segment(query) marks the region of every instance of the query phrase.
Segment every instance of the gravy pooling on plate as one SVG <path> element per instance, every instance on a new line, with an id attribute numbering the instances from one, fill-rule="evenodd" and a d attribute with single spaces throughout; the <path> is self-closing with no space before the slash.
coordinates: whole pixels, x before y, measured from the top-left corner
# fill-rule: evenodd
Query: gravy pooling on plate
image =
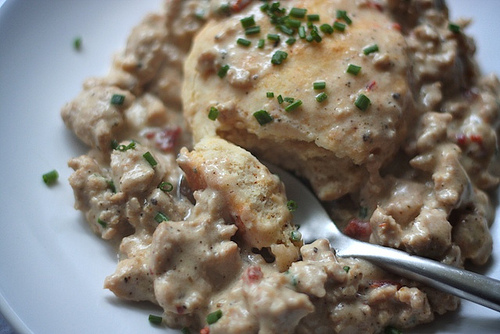
<path id="1" fill-rule="evenodd" d="M 115 55 L 108 75 L 85 80 L 81 93 L 61 109 L 64 122 L 90 149 L 88 154 L 69 160 L 77 209 L 82 211 L 94 232 L 107 240 L 120 242 L 120 260 L 115 272 L 105 279 L 105 286 L 122 299 L 153 302 L 164 309 L 162 320 L 167 326 L 205 333 L 379 333 L 388 328 L 408 329 L 458 307 L 459 299 L 385 272 L 363 260 L 336 258 L 325 239 L 304 245 L 300 237 L 300 222 L 293 221 L 293 199 L 286 199 L 283 184 L 258 159 L 270 161 L 303 177 L 330 209 L 332 216 L 348 235 L 461 267 L 469 261 L 480 266 L 488 260 L 493 245 L 488 225 L 494 220 L 490 195 L 498 186 L 498 179 L 491 171 L 496 158 L 499 84 L 495 76 L 482 76 L 474 60 L 475 44 L 464 32 L 468 21 L 449 22 L 447 6 L 441 1 L 296 0 L 279 2 L 253 1 L 194 1 L 166 0 L 161 12 L 148 15 L 133 29 L 124 50 Z"/>

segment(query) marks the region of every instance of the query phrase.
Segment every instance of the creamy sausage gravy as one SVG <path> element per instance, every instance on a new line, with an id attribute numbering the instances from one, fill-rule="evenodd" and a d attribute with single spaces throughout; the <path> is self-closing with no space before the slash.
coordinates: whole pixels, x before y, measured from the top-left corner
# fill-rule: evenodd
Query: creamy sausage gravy
<path id="1" fill-rule="evenodd" d="M 161 11 L 146 16 L 132 31 L 124 50 L 115 55 L 108 75 L 84 81 L 82 92 L 61 109 L 66 126 L 91 148 L 87 154 L 68 161 L 74 171 L 69 180 L 75 195 L 75 207 L 83 212 L 92 230 L 103 239 L 119 243 L 120 260 L 114 273 L 105 279 L 104 286 L 121 299 L 153 302 L 163 309 L 162 322 L 170 327 L 204 333 L 379 333 L 388 328 L 404 329 L 432 321 L 435 316 L 458 308 L 459 299 L 393 275 L 361 260 L 336 258 L 325 239 L 304 245 L 281 181 L 260 161 L 270 161 L 304 178 L 328 207 L 337 224 L 350 236 L 462 267 L 469 262 L 479 266 L 487 262 L 493 245 L 488 225 L 493 221 L 493 193 L 499 182 L 494 172 L 499 114 L 499 82 L 495 76 L 482 76 L 474 59 L 475 43 L 464 31 L 469 21 L 450 22 L 445 1 L 351 0 L 232 1 L 166 0 Z M 315 82 L 325 83 L 325 87 L 314 87 Z"/>

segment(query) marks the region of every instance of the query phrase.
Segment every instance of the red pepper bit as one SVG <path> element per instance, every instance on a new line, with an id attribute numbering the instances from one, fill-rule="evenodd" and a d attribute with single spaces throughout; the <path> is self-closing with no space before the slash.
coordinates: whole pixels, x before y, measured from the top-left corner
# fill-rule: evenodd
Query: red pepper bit
<path id="1" fill-rule="evenodd" d="M 174 149 L 179 137 L 181 133 L 181 129 L 178 125 L 173 127 L 169 127 L 159 130 L 152 130 L 145 133 L 144 132 L 144 136 L 148 139 L 153 141 L 156 148 L 166 153 L 171 151 Z"/>
<path id="2" fill-rule="evenodd" d="M 363 221 L 359 219 L 355 218 L 352 218 L 347 225 L 344 230 L 344 233 L 349 236 L 356 239 L 360 240 L 364 240 L 366 241 L 368 239 L 372 232 L 370 224 L 368 221 Z"/>
<path id="3" fill-rule="evenodd" d="M 210 330 L 208 326 L 205 327 L 200 330 L 200 334 L 210 334 Z"/>
<path id="4" fill-rule="evenodd" d="M 368 4 L 367 2 L 368 7 L 379 10 L 381 12 L 382 12 L 384 8 L 383 7 L 380 3 L 373 1 L 368 1 Z"/>
<path id="5" fill-rule="evenodd" d="M 374 288 L 373 289 L 389 285 L 393 285 L 396 286 L 397 290 L 401 288 L 401 284 L 399 282 L 390 280 L 376 280 L 371 282 L 370 283 L 370 288 Z"/>
<path id="6" fill-rule="evenodd" d="M 464 147 L 467 143 L 467 138 L 465 134 L 461 133 L 456 135 L 456 141 L 457 143 L 460 147 Z"/>
<path id="7" fill-rule="evenodd" d="M 180 315 L 184 313 L 185 309 L 185 307 L 181 305 L 177 305 L 176 308 L 177 314 L 179 314 Z"/>
<path id="8" fill-rule="evenodd" d="M 468 143 L 469 141 L 477 144 L 481 146 L 483 145 L 483 138 L 481 135 L 473 134 L 469 135 L 469 137 L 468 137 L 464 134 L 457 134 L 456 136 L 456 140 L 457 144 L 461 147 L 465 147 Z"/>
<path id="9" fill-rule="evenodd" d="M 394 22 L 392 25 L 392 27 L 394 30 L 401 31 L 402 29 L 401 25 L 398 23 Z"/>
<path id="10" fill-rule="evenodd" d="M 247 284 L 255 283 L 261 280 L 263 276 L 263 274 L 260 266 L 251 266 L 246 269 L 246 270 L 244 274 L 243 279 Z"/>
<path id="11" fill-rule="evenodd" d="M 239 12 L 242 10 L 251 3 L 252 0 L 235 0 L 231 5 L 231 10 L 234 12 Z"/>
<path id="12" fill-rule="evenodd" d="M 366 89 L 367 91 L 371 91 L 375 88 L 376 84 L 376 81 L 371 81 L 370 83 L 366 85 Z"/>
<path id="13" fill-rule="evenodd" d="M 470 139 L 471 141 L 476 143 L 480 145 L 484 144 L 483 143 L 483 139 L 482 136 L 473 134 L 474 135 L 470 135 Z"/>

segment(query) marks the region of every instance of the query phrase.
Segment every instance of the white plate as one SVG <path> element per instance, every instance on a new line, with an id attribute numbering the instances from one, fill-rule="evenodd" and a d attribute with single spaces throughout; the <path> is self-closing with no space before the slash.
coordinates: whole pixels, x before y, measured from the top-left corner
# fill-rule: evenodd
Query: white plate
<path id="1" fill-rule="evenodd" d="M 117 260 L 113 250 L 104 242 L 92 234 L 80 214 L 73 209 L 73 193 L 66 180 L 72 171 L 65 165 L 69 158 L 86 151 L 64 127 L 59 115 L 60 107 L 79 92 L 83 80 L 90 75 L 102 75 L 106 73 L 113 53 L 123 47 L 130 30 L 148 12 L 161 7 L 161 0 L 47 0 L 41 1 L 7 0 L 0 9 L 0 180 L 0 310 L 18 332 L 25 333 L 175 333 L 149 325 L 147 318 L 149 313 L 160 313 L 159 309 L 148 304 L 138 304 L 119 301 L 109 292 L 101 288 L 104 277 L 114 271 Z M 500 31 L 497 15 L 500 11 L 500 2 L 493 0 L 486 1 L 452 0 L 452 17 L 460 15 L 478 18 L 468 32 L 475 36 L 479 47 L 479 57 L 484 71 L 500 73 L 500 45 L 497 41 Z M 422 328 L 414 332 L 455 333 L 495 333 L 500 327 L 498 313 L 465 302 L 461 311 L 440 318 L 437 325 Z M 41 180 L 41 174 L 56 168 L 60 174 L 59 184 L 47 188 Z M 493 264 L 486 272 L 489 276 L 500 277 L 499 245 L 495 245 Z M 73 38 L 82 36 L 83 48 L 79 53 L 72 48 Z M 500 227 L 498 222 L 493 229 L 496 241 L 500 241 Z"/>

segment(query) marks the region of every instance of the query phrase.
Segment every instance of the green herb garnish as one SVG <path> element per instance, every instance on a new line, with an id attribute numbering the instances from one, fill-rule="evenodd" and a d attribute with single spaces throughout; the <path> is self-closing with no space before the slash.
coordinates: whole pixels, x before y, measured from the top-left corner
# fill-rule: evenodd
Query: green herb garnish
<path id="1" fill-rule="evenodd" d="M 301 240 L 302 238 L 302 236 L 300 232 L 295 230 L 290 233 L 290 238 L 291 240 L 296 242 Z"/>
<path id="2" fill-rule="evenodd" d="M 173 186 L 172 183 L 164 181 L 163 181 L 159 184 L 158 188 L 164 192 L 171 192 L 173 190 Z"/>
<path id="3" fill-rule="evenodd" d="M 148 318 L 149 322 L 153 324 L 158 325 L 162 323 L 163 319 L 161 316 L 158 316 L 150 314 Z"/>
<path id="4" fill-rule="evenodd" d="M 251 41 L 247 39 L 242 38 L 238 38 L 237 40 L 237 44 L 241 45 L 242 46 L 249 46 L 251 45 Z"/>
<path id="5" fill-rule="evenodd" d="M 158 164 L 157 162 L 154 158 L 152 154 L 149 151 L 145 153 L 144 152 L 143 156 L 147 162 L 152 166 L 150 167 L 154 167 Z"/>
<path id="6" fill-rule="evenodd" d="M 350 74 L 356 75 L 360 72 L 361 68 L 362 67 L 353 64 L 349 64 L 347 69 L 346 72 Z"/>
<path id="7" fill-rule="evenodd" d="M 107 228 L 108 225 L 107 222 L 104 221 L 99 218 L 97 218 L 97 223 L 103 227 L 101 228 Z"/>
<path id="8" fill-rule="evenodd" d="M 157 213 L 154 218 L 154 219 L 157 223 L 161 223 L 165 221 L 169 221 L 169 219 L 166 215 L 161 212 L 157 212 Z"/>
<path id="9" fill-rule="evenodd" d="M 42 178 L 45 184 L 47 185 L 51 185 L 57 182 L 59 176 L 58 172 L 54 169 L 54 170 L 48 172 L 42 175 Z"/>
<path id="10" fill-rule="evenodd" d="M 319 82 L 314 82 L 313 85 L 314 90 L 318 90 L 325 89 L 326 85 L 326 82 L 324 81 L 317 81 Z"/>
<path id="11" fill-rule="evenodd" d="M 334 31 L 334 27 L 333 27 L 330 25 L 325 23 L 320 26 L 320 30 L 324 33 L 328 34 L 332 34 Z"/>
<path id="12" fill-rule="evenodd" d="M 370 99 L 365 95 L 364 94 L 360 94 L 356 99 L 354 105 L 359 109 L 365 112 L 371 103 Z"/>
<path id="13" fill-rule="evenodd" d="M 207 315 L 206 320 L 207 324 L 213 324 L 217 322 L 222 316 L 222 311 L 219 309 L 215 311 L 211 313 L 210 313 Z"/>
<path id="14" fill-rule="evenodd" d="M 224 78 L 226 75 L 230 67 L 230 66 L 226 64 L 227 65 L 222 66 L 219 70 L 217 74 L 220 78 Z"/>
<path id="15" fill-rule="evenodd" d="M 298 8 L 294 7 L 290 10 L 289 15 L 296 18 L 304 18 L 307 12 L 307 9 L 303 8 Z"/>
<path id="16" fill-rule="evenodd" d="M 328 95 L 324 92 L 322 92 L 317 95 L 316 96 L 315 98 L 317 102 L 322 102 L 328 98 Z"/>
<path id="17" fill-rule="evenodd" d="M 276 65 L 280 65 L 286 59 L 288 55 L 286 52 L 278 50 L 273 55 L 271 61 L 272 64 Z"/>
<path id="18" fill-rule="evenodd" d="M 288 200 L 287 205 L 288 210 L 292 212 L 296 211 L 298 207 L 297 203 L 295 202 L 297 201 L 292 200 Z"/>
<path id="19" fill-rule="evenodd" d="M 110 103 L 113 105 L 121 105 L 123 104 L 125 100 L 125 96 L 121 94 L 113 94 L 111 98 Z"/>
<path id="20" fill-rule="evenodd" d="M 270 122 L 272 122 L 273 118 L 272 117 L 267 111 L 263 110 L 258 110 L 260 111 L 256 111 L 253 115 L 256 119 L 260 125 L 264 125 Z"/>
<path id="21" fill-rule="evenodd" d="M 242 27 L 245 29 L 249 27 L 254 26 L 255 24 L 254 16 L 252 15 L 253 16 L 246 17 L 240 20 Z"/>
<path id="22" fill-rule="evenodd" d="M 297 100 L 295 101 L 286 107 L 285 106 L 285 111 L 289 112 L 294 110 L 300 106 L 302 105 L 302 101 L 301 100 Z"/>
<path id="23" fill-rule="evenodd" d="M 209 119 L 213 121 L 215 121 L 217 118 L 219 114 L 219 110 L 216 108 L 212 106 L 209 111 L 208 116 Z"/>
<path id="24" fill-rule="evenodd" d="M 460 26 L 454 23 L 450 23 L 448 24 L 448 28 L 451 32 L 455 33 L 459 33 L 461 30 Z"/>
<path id="25" fill-rule="evenodd" d="M 379 51 L 379 48 L 377 44 L 373 44 L 373 45 L 368 46 L 363 49 L 363 53 L 366 55 Z"/>

